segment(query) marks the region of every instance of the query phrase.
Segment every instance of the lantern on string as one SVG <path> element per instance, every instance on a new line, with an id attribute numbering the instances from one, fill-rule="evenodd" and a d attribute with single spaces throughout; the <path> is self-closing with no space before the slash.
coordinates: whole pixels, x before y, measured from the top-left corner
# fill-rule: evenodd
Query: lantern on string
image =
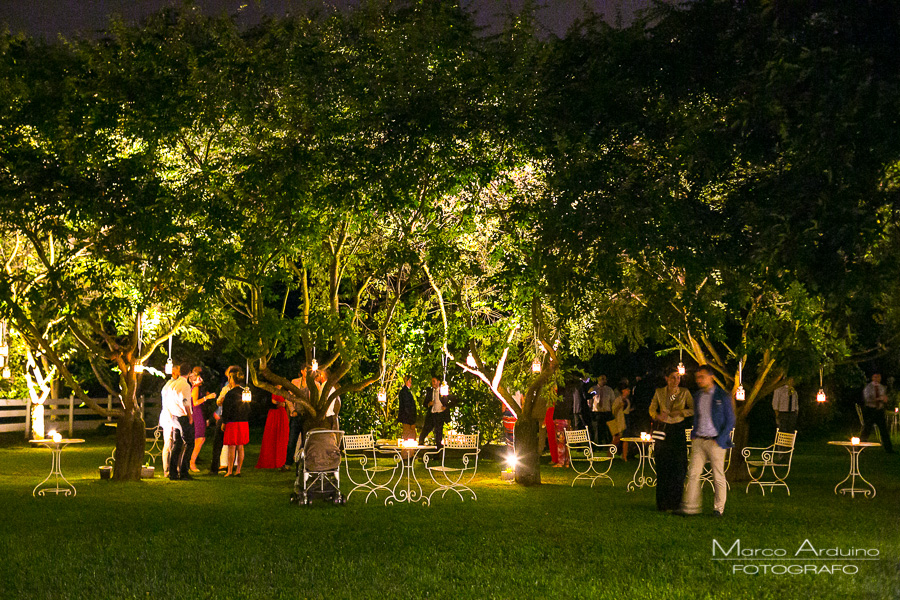
<path id="1" fill-rule="evenodd" d="M 531 367 L 532 372 L 536 373 L 540 373 L 542 369 L 541 361 L 539 357 L 535 357 L 532 362 Z"/>
<path id="2" fill-rule="evenodd" d="M 449 388 L 448 384 L 446 380 L 444 380 L 441 385 L 440 388 L 440 395 L 443 396 L 448 396 L 449 394 Z"/>
<path id="3" fill-rule="evenodd" d="M 168 346 L 168 357 L 164 369 L 165 375 L 171 375 L 173 366 L 172 353 L 172 336 L 170 336 Z"/>
<path id="4" fill-rule="evenodd" d="M 250 390 L 249 386 L 245 387 L 244 386 L 241 396 L 242 401 L 246 403 L 247 403 L 251 402 L 252 398 L 251 390 Z"/>
<path id="5" fill-rule="evenodd" d="M 9 367 L 10 366 L 6 366 L 2 369 L 2 373 L 0 373 L 0 378 L 5 379 L 9 379 L 11 376 L 11 371 Z"/>
<path id="6" fill-rule="evenodd" d="M 442 358 L 443 372 L 443 378 L 442 383 L 439 390 L 441 396 L 445 396 L 449 395 L 449 387 L 446 380 L 447 365 L 449 354 L 446 350 L 446 345 L 444 351 Z"/>
<path id="7" fill-rule="evenodd" d="M 315 346 L 313 346 L 313 357 L 310 366 L 311 371 L 315 373 L 316 372 L 318 371 L 318 363 L 315 357 Z"/>
<path id="8" fill-rule="evenodd" d="M 384 404 L 385 404 L 387 399 L 385 387 L 381 387 L 378 392 L 377 395 L 377 399 L 379 403 Z"/>
<path id="9" fill-rule="evenodd" d="M 822 403 L 826 402 L 827 400 L 826 394 L 824 390 L 823 383 L 823 367 L 820 367 L 820 388 L 817 394 L 816 398 L 817 402 Z"/>
<path id="10" fill-rule="evenodd" d="M 477 363 L 471 351 L 470 351 L 466 359 L 466 364 L 471 368 L 477 368 Z"/>
<path id="11" fill-rule="evenodd" d="M 746 398 L 745 390 L 742 384 L 742 359 L 739 363 L 738 386 L 735 395 L 736 400 L 740 401 L 744 401 Z"/>
<path id="12" fill-rule="evenodd" d="M 683 363 L 683 349 L 681 346 L 681 334 L 679 334 L 679 362 L 677 366 L 677 371 L 680 376 L 684 376 L 686 372 L 686 369 Z"/>

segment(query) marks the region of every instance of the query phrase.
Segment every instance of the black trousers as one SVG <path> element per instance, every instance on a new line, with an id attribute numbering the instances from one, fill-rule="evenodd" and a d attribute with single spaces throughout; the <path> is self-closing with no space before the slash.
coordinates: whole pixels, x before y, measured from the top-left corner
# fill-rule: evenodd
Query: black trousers
<path id="1" fill-rule="evenodd" d="M 434 431 L 435 442 L 435 446 L 441 447 L 443 439 L 443 429 L 445 424 L 449 418 L 449 409 L 439 413 L 434 413 L 429 410 L 425 415 L 424 425 L 419 440 L 419 445 L 424 445 L 425 438 L 430 432 Z"/>
<path id="2" fill-rule="evenodd" d="M 864 425 L 860 437 L 862 441 L 867 441 L 874 427 L 877 427 L 880 432 L 882 445 L 887 453 L 893 453 L 892 444 L 888 428 L 884 409 L 879 409 L 863 406 L 862 411 Z"/>
<path id="3" fill-rule="evenodd" d="M 597 444 L 609 444 L 612 440 L 612 436 L 606 423 L 613 419 L 613 412 L 592 412 L 592 427 L 591 432 L 592 441 Z"/>
<path id="4" fill-rule="evenodd" d="M 169 479 L 177 479 L 189 476 L 189 465 L 195 442 L 194 433 L 194 427 L 190 420 L 189 416 L 178 417 L 179 427 L 172 427 L 172 449 L 170 457 L 169 470 Z"/>
<path id="5" fill-rule="evenodd" d="M 214 421 L 213 427 L 215 428 L 215 433 L 213 438 L 212 451 L 213 454 L 210 466 L 210 474 L 217 475 L 220 467 L 220 458 L 224 440 L 224 430 L 220 420 L 217 421 Z"/>
<path id="6" fill-rule="evenodd" d="M 688 464 L 685 431 L 687 425 L 683 422 L 674 424 L 658 424 L 657 429 L 664 430 L 666 434 L 665 439 L 654 443 L 657 476 L 656 499 L 657 509 L 661 511 L 668 510 L 677 510 L 681 504 Z"/>
<path id="7" fill-rule="evenodd" d="M 303 419 L 299 416 L 290 417 L 289 426 L 289 434 L 287 460 L 285 464 L 293 465 L 295 461 L 294 459 L 295 455 L 296 447 L 299 438 L 302 431 Z"/>

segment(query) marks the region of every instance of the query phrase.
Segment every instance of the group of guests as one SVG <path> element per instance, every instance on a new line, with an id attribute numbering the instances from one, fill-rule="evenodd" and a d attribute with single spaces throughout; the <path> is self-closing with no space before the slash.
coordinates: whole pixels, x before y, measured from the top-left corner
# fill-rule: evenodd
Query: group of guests
<path id="1" fill-rule="evenodd" d="M 252 404 L 244 400 L 246 382 L 243 368 L 231 365 L 225 372 L 227 380 L 218 393 L 210 390 L 202 377 L 202 367 L 194 367 L 186 378 L 181 374 L 187 371 L 187 366 L 173 365 L 171 377 L 162 388 L 162 406 L 159 421 L 164 433 L 163 466 L 165 476 L 172 480 L 189 480 L 200 471 L 196 462 L 209 432 L 213 437 L 209 474 L 215 475 L 224 470 L 226 477 L 241 477 L 246 447 L 249 442 L 249 421 Z M 307 382 L 307 369 L 303 368 L 291 382 L 300 392 L 290 395 L 297 403 L 277 394 L 271 396 L 256 469 L 286 469 L 294 464 L 295 449 L 302 440 L 303 417 L 298 403 L 311 399 Z M 337 427 L 337 415 L 340 410 L 340 396 L 334 395 L 326 411 L 326 421 Z M 314 381 L 320 393 L 329 375 L 326 370 L 318 370 Z"/>
<path id="2" fill-rule="evenodd" d="M 419 446 L 424 445 L 426 437 L 433 432 L 435 444 L 439 449 L 443 444 L 443 438 L 444 426 L 450 422 L 451 409 L 456 400 L 450 395 L 441 395 L 441 380 L 436 376 L 432 376 L 430 387 L 422 389 L 420 401 L 424 414 L 424 420 L 422 428 L 418 436 Z M 398 395 L 398 413 L 397 422 L 402 426 L 402 439 L 416 439 L 418 418 L 417 405 L 412 392 L 413 378 L 407 374 Z"/>

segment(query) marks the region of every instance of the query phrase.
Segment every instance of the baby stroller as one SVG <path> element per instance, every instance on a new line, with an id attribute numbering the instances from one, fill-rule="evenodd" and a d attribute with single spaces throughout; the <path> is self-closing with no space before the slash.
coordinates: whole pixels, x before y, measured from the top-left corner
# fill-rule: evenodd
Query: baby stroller
<path id="1" fill-rule="evenodd" d="M 346 504 L 339 487 L 341 458 L 340 446 L 344 432 L 339 430 L 313 429 L 306 434 L 303 445 L 298 444 L 295 454 L 295 461 L 297 465 L 297 475 L 294 485 L 294 492 L 291 496 L 291 502 L 308 505 L 316 497 L 330 500 L 336 504 Z"/>

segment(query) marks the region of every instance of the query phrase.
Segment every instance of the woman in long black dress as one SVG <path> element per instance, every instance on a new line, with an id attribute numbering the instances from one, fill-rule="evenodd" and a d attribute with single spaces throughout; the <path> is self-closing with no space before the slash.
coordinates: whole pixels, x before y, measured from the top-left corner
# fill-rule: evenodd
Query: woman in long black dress
<path id="1" fill-rule="evenodd" d="M 685 431 L 687 426 L 686 417 L 693 416 L 693 398 L 687 389 L 680 387 L 681 376 L 674 367 L 666 371 L 666 386 L 657 389 L 651 403 L 649 413 L 654 422 L 654 429 L 664 431 L 666 438 L 655 443 L 655 459 L 657 475 L 656 499 L 658 511 L 673 511 L 680 507 L 687 468 L 686 440 Z"/>

